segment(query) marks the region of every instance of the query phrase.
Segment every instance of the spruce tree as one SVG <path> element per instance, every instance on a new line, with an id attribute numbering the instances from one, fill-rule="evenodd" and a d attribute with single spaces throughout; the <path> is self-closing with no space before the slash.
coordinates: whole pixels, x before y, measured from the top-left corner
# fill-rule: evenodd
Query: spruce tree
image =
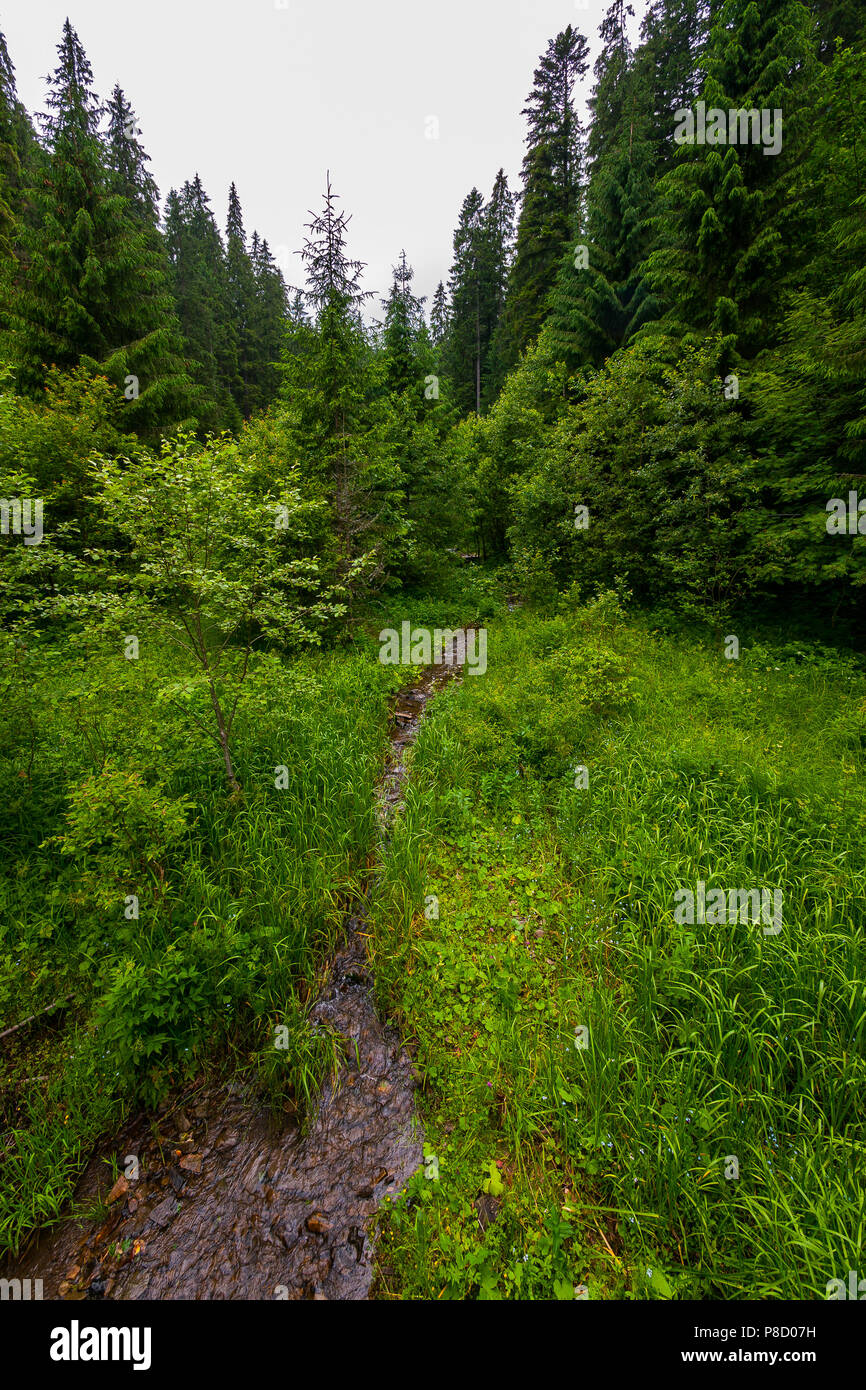
<path id="1" fill-rule="evenodd" d="M 709 31 L 709 0 L 655 0 L 646 13 L 641 28 L 641 45 L 635 57 L 635 66 L 650 95 L 652 107 L 651 136 L 653 147 L 653 174 L 657 177 L 673 165 L 676 151 L 673 136 L 677 111 L 693 106 L 699 97 L 705 77 L 701 62 Z"/>
<path id="2" fill-rule="evenodd" d="M 487 251 L 485 244 L 484 205 L 481 193 L 474 186 L 463 201 L 453 242 L 454 257 L 449 278 L 450 314 L 444 356 L 445 365 L 453 384 L 454 400 L 461 413 L 480 412 L 484 310 L 483 301 L 486 290 Z"/>
<path id="3" fill-rule="evenodd" d="M 284 356 L 282 398 L 288 411 L 294 453 L 303 463 L 306 477 L 318 479 L 332 507 L 336 537 L 335 573 L 347 599 L 351 621 L 355 595 L 384 573 L 390 550 L 405 529 L 399 476 L 388 457 L 375 402 L 372 356 L 360 317 L 360 309 L 371 293 L 361 289 L 362 262 L 347 255 L 346 239 L 349 217 L 338 209 L 328 173 L 323 209 L 311 218 L 301 255 L 307 275 L 307 299 L 316 311 L 316 323 L 299 353 L 291 350 L 299 342 L 296 330 L 289 334 Z"/>
<path id="4" fill-rule="evenodd" d="M 414 273 L 403 250 L 393 272 L 392 288 L 385 304 L 382 359 L 384 383 L 388 392 L 390 453 L 399 481 L 408 528 L 405 548 L 396 565 L 401 577 L 414 581 L 423 580 L 442 544 L 441 525 L 449 510 L 440 437 L 437 427 L 438 397 L 428 397 L 425 386 L 434 364 L 434 352 L 424 317 L 423 300 L 412 293 Z"/>
<path id="5" fill-rule="evenodd" d="M 515 198 L 510 190 L 504 170 L 499 168 L 490 198 L 483 215 L 483 234 L 485 247 L 487 290 L 486 296 L 487 318 L 484 335 L 489 347 L 485 354 L 483 377 L 483 398 L 485 406 L 491 404 L 500 389 L 507 370 L 507 351 L 503 346 L 504 311 L 514 251 L 515 223 Z"/>
<path id="6" fill-rule="evenodd" d="M 642 266 L 652 244 L 651 220 L 654 204 L 653 94 L 650 74 L 638 58 L 619 74 L 616 125 L 608 128 L 598 150 L 590 175 L 584 233 L 576 231 L 563 259 L 552 300 L 547 341 L 555 354 L 572 370 L 589 366 L 597 368 L 617 349 L 626 345 L 644 321 L 656 312 L 656 303 L 647 291 Z"/>
<path id="7" fill-rule="evenodd" d="M 590 173 L 600 158 L 607 144 L 622 129 L 625 95 L 625 78 L 631 62 L 631 49 L 627 29 L 627 19 L 634 16 L 634 8 L 624 0 L 613 0 L 599 28 L 602 48 L 594 66 L 595 83 L 589 103 L 592 119 L 587 142 L 587 153 Z"/>
<path id="8" fill-rule="evenodd" d="M 313 329 L 306 306 L 304 292 L 294 286 L 288 300 L 285 326 L 282 334 L 280 359 L 277 365 L 277 371 L 281 378 L 286 377 L 286 363 L 293 363 L 310 353 L 313 334 Z"/>
<path id="9" fill-rule="evenodd" d="M 420 335 L 423 322 L 423 299 L 416 298 L 411 289 L 414 272 L 402 249 L 399 260 L 392 270 L 392 286 L 387 300 L 383 301 L 385 316 L 383 331 L 383 352 L 385 380 L 388 390 L 397 396 L 410 395 L 420 405 L 423 401 L 424 368 L 429 366 L 429 359 L 423 362 L 420 352 Z"/>
<path id="10" fill-rule="evenodd" d="M 441 279 L 434 293 L 431 305 L 430 320 L 430 331 L 432 344 L 436 349 L 440 348 L 448 330 L 449 318 L 449 309 L 447 295 L 444 284 Z"/>
<path id="11" fill-rule="evenodd" d="M 501 356 L 507 366 L 537 334 L 545 316 L 564 250 L 573 233 L 580 205 L 582 131 L 573 103 L 574 84 L 588 68 L 588 45 L 584 36 L 569 26 L 551 41 L 537 68 L 524 112 L 528 119 L 527 150 L 522 167 L 523 193 L 503 328 Z"/>
<path id="12" fill-rule="evenodd" d="M 234 181 L 230 186 L 226 229 L 225 278 L 227 311 L 235 330 L 237 345 L 237 377 L 231 387 L 235 402 L 246 419 L 259 404 L 256 382 L 257 370 L 255 343 L 255 325 L 257 288 L 255 271 L 248 251 L 241 207 Z"/>
<path id="13" fill-rule="evenodd" d="M 18 98 L 13 65 L 9 56 L 4 34 L 0 33 L 0 347 L 11 356 L 14 350 L 6 345 L 10 327 L 10 317 L 20 278 L 23 226 L 32 206 L 26 194 L 27 185 L 33 172 L 35 140 L 29 120 Z"/>
<path id="14" fill-rule="evenodd" d="M 278 368 L 287 321 L 287 290 L 282 274 L 274 260 L 267 240 L 260 240 L 255 232 L 251 245 L 251 259 L 255 278 L 256 290 L 251 321 L 253 352 L 253 384 L 254 406 L 259 409 L 267 407 L 276 396 L 280 381 Z"/>
<path id="15" fill-rule="evenodd" d="M 765 155 L 763 143 L 724 143 L 708 128 L 706 144 L 696 139 L 682 142 L 675 167 L 661 180 L 660 244 L 648 261 L 647 284 L 667 305 L 664 327 L 682 334 L 692 331 L 721 337 L 720 367 L 730 362 L 735 351 L 751 357 L 772 338 L 780 318 L 779 282 L 790 271 L 794 249 L 790 223 L 785 217 L 786 178 L 796 166 L 802 141 L 802 103 L 809 72 L 811 19 L 800 0 L 765 0 L 759 8 L 752 0 L 725 0 L 714 19 L 707 50 L 707 75 L 702 94 L 707 109 L 782 112 L 781 151 Z"/>
<path id="16" fill-rule="evenodd" d="M 187 418 L 191 403 L 191 383 L 182 360 L 180 336 L 161 254 L 132 215 L 126 197 L 112 190 L 112 179 L 99 129 L 101 108 L 92 88 L 92 72 L 80 40 L 67 19 L 58 49 L 59 63 L 50 86 L 43 123 L 49 162 L 35 194 L 36 224 L 24 234 L 26 269 L 22 291 L 13 307 L 13 328 L 21 386 L 27 391 L 39 391 L 52 364 L 65 370 L 80 365 L 109 376 L 124 393 L 131 427 L 152 432 L 169 421 Z"/>
<path id="17" fill-rule="evenodd" d="M 108 121 L 107 136 L 107 163 L 110 173 L 109 183 L 112 190 L 126 199 L 131 213 L 139 223 L 156 231 L 158 224 L 158 189 L 148 167 L 149 160 L 138 138 L 140 134 L 134 112 L 119 85 L 115 85 L 106 109 Z"/>
<path id="18" fill-rule="evenodd" d="M 238 379 L 236 334 L 229 313 L 224 250 L 208 197 L 197 173 L 192 183 L 186 182 L 179 193 L 172 189 L 167 199 L 165 215 L 165 235 L 171 271 L 171 281 L 187 351 L 195 364 L 195 379 L 204 389 L 206 402 L 197 409 L 200 425 L 206 429 L 237 428 L 242 420 L 231 391 Z"/>
<path id="19" fill-rule="evenodd" d="M 6 254 L 15 256 L 20 248 L 20 238 L 16 229 L 29 217 L 31 204 L 27 194 L 28 185 L 35 180 L 35 167 L 40 153 L 29 116 L 18 98 L 14 66 L 9 55 L 5 36 L 0 31 L 0 245 Z"/>

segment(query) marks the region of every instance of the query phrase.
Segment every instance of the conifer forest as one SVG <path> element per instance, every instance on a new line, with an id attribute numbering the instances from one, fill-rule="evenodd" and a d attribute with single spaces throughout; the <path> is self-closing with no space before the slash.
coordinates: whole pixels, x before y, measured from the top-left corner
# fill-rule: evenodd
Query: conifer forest
<path id="1" fill-rule="evenodd" d="M 369 171 L 388 168 L 391 204 L 353 209 L 350 160 L 330 120 L 339 103 L 318 38 L 304 50 L 312 79 L 289 141 L 233 89 L 231 28 L 257 23 L 261 56 L 305 0 L 190 1 L 190 11 L 230 15 L 220 71 L 165 19 L 161 38 L 241 134 L 220 151 L 198 97 L 184 136 L 203 157 L 168 187 L 175 151 L 146 127 L 168 78 L 136 91 L 132 9 L 86 0 L 49 32 L 34 5 L 0 6 L 0 1299 L 49 1319 L 32 1343 L 33 1366 L 114 1358 L 166 1374 L 158 1321 L 188 1301 L 235 1304 L 221 1337 L 266 1303 L 256 1338 L 286 1337 L 286 1301 L 588 1301 L 565 1325 L 636 1368 L 688 1360 L 822 1361 L 820 1303 L 866 1299 L 866 10 L 860 0 L 539 0 L 546 24 L 519 0 L 481 1 L 511 66 L 478 53 L 450 75 L 424 53 L 428 9 L 375 0 L 364 11 L 358 84 L 388 26 L 408 23 L 402 74 L 366 87 L 429 162 L 429 232 L 405 244 L 416 186 L 382 137 L 368 140 Z M 449 126 L 449 93 L 472 71 L 466 110 L 496 102 L 514 121 Z M 298 224 L 268 216 L 254 174 L 292 186 Z M 333 0 L 320 0 L 335 52 L 349 45 Z M 291 165 L 300 144 L 321 174 L 301 188 Z M 460 196 L 443 180 L 468 169 Z"/>

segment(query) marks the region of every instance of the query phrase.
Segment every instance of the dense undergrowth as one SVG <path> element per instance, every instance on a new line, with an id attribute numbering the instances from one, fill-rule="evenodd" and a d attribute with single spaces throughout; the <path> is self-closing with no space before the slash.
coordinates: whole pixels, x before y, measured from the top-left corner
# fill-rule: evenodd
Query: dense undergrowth
<path id="1" fill-rule="evenodd" d="M 169 667 L 181 679 L 174 652 L 150 648 L 135 661 L 74 651 L 28 650 L 26 678 L 15 694 L 11 737 L 0 751 L 0 828 L 7 848 L 0 878 L 0 1018 L 22 1021 L 59 998 L 65 1006 L 15 1032 L 3 1044 L 8 1060 L 0 1093 L 4 1150 L 0 1243 L 14 1249 L 32 1227 L 58 1216 L 95 1141 L 133 1103 L 153 1106 L 184 1079 L 221 1066 L 251 1068 L 271 1101 L 303 1111 L 335 1057 L 339 1041 L 307 1026 L 306 1013 L 316 972 L 332 951 L 348 902 L 359 886 L 373 832 L 373 786 L 380 764 L 387 717 L 385 693 L 400 677 L 362 651 L 300 656 L 289 666 L 275 657 L 259 656 L 250 671 L 234 731 L 234 752 L 242 793 L 228 798 L 218 752 L 182 710 L 153 699 Z M 273 1047 L 276 1027 L 287 1027 L 286 1047 Z"/>
<path id="2" fill-rule="evenodd" d="M 648 619 L 624 622 L 614 594 L 582 607 L 564 601 L 554 617 L 523 613 L 490 627 L 488 673 L 440 696 L 418 740 L 407 802 L 379 894 L 375 954 L 380 997 L 413 1040 L 424 1081 L 428 1163 L 381 1219 L 381 1295 L 432 1298 L 825 1298 L 828 1281 L 857 1268 L 863 1233 L 864 929 L 864 672 L 854 658 L 785 639 L 745 641 L 738 661 L 725 659 L 725 641 L 710 634 L 661 632 Z M 713 887 L 782 890 L 782 930 L 747 921 L 689 925 L 675 920 L 676 893 Z"/>
<path id="3" fill-rule="evenodd" d="M 444 626 L 471 620 L 488 626 L 488 670 L 448 686 L 431 705 L 412 755 L 406 802 L 372 884 L 373 958 L 379 1001 L 412 1045 L 421 1082 L 426 1164 L 381 1215 L 378 1296 L 412 1298 L 821 1298 L 829 1280 L 857 1267 L 864 1213 L 862 1106 L 866 996 L 863 983 L 866 675 L 857 657 L 785 636 L 744 635 L 738 660 L 718 633 L 624 612 L 615 593 L 506 616 L 501 582 L 472 569 L 433 598 L 400 599 L 400 620 Z M 388 695 L 412 674 L 378 662 L 377 628 L 397 621 L 385 599 L 350 647 L 324 654 L 255 658 L 233 735 L 240 795 L 227 796 L 219 755 L 183 709 L 153 698 L 175 656 L 155 647 L 135 661 L 86 650 L 28 649 L 26 675 L 9 699 L 11 737 L 2 751 L 3 860 L 0 965 L 1 1016 L 23 1020 L 57 999 L 62 1005 L 5 1040 L 9 1061 L 2 1087 L 4 1171 L 0 1234 L 7 1250 L 62 1215 L 89 1153 L 133 1105 L 153 1106 L 189 1077 L 241 1069 L 277 1107 L 305 1112 L 342 1044 L 305 1021 L 318 972 L 334 948 L 348 901 L 362 890 L 375 837 L 373 790 L 385 741 Z M 782 892 L 781 931 L 745 919 L 716 925 L 678 921 L 678 893 L 715 888 Z M 274 1049 L 274 1028 L 288 1027 L 288 1047 Z"/>

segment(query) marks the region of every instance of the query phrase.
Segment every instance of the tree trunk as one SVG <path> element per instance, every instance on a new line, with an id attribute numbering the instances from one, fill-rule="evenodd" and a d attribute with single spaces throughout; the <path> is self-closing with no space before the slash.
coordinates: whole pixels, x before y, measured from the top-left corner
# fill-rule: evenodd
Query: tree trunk
<path id="1" fill-rule="evenodd" d="M 223 755 L 228 779 L 233 791 L 240 791 L 240 786 L 234 771 L 231 756 L 225 719 L 212 681 L 208 681 L 212 705 L 216 719 L 219 733 L 219 740 Z"/>
<path id="2" fill-rule="evenodd" d="M 480 418 L 481 390 L 480 344 L 480 306 L 479 301 L 480 289 L 477 272 L 477 264 L 476 266 L 476 413 Z"/>

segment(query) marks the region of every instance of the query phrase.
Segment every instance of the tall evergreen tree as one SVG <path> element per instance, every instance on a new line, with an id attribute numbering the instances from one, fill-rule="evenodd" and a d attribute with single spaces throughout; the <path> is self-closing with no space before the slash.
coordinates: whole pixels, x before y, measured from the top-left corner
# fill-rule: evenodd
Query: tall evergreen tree
<path id="1" fill-rule="evenodd" d="M 107 141 L 107 162 L 110 173 L 109 183 L 112 190 L 125 198 L 133 215 L 140 224 L 156 231 L 158 224 L 158 190 L 149 168 L 149 160 L 138 138 L 141 133 L 138 129 L 135 114 L 119 85 L 115 85 L 106 109 L 108 118 Z"/>
<path id="2" fill-rule="evenodd" d="M 226 287 L 228 312 L 236 333 L 238 375 L 232 387 L 233 396 L 243 416 L 248 417 L 259 403 L 256 388 L 255 333 L 254 321 L 256 313 L 255 304 L 257 289 L 255 272 L 247 246 L 242 211 L 236 187 L 233 182 L 230 187 L 226 231 Z"/>
<path id="3" fill-rule="evenodd" d="M 709 32 L 710 9 L 708 0 L 655 0 L 646 13 L 641 28 L 641 45 L 634 62 L 651 95 L 652 109 L 651 136 L 654 149 L 653 173 L 656 177 L 673 165 L 676 149 L 673 138 L 676 112 L 692 106 L 699 98 L 705 77 L 701 63 Z"/>
<path id="4" fill-rule="evenodd" d="M 426 385 L 434 364 L 434 351 L 424 317 L 423 300 L 412 293 L 414 273 L 403 250 L 393 272 L 392 287 L 385 305 L 383 333 L 383 374 L 388 393 L 390 452 L 399 481 L 408 529 L 403 557 L 396 564 L 401 577 L 417 580 L 424 578 L 442 545 L 442 534 L 446 534 L 453 497 L 449 498 L 440 436 L 437 426 L 438 396 L 427 396 Z"/>
<path id="5" fill-rule="evenodd" d="M 625 94 L 625 80 L 631 61 L 631 49 L 626 21 L 634 16 L 634 8 L 624 0 L 613 0 L 598 30 L 603 45 L 594 66 L 595 83 L 589 102 L 592 120 L 587 143 L 587 150 L 590 172 L 600 158 L 608 141 L 614 138 L 623 125 Z"/>
<path id="6" fill-rule="evenodd" d="M 514 244 L 514 201 L 503 169 L 498 170 L 489 202 L 485 205 L 478 190 L 473 188 L 464 200 L 454 238 L 454 258 L 449 279 L 450 301 L 443 355 L 444 364 L 453 384 L 455 402 L 462 413 L 479 412 L 494 399 L 506 372 L 503 317 Z"/>
<path id="7" fill-rule="evenodd" d="M 4 344 L 9 332 L 12 306 L 17 290 L 23 224 L 31 207 L 25 192 L 34 161 L 33 156 L 36 144 L 29 120 L 18 98 L 13 65 L 8 53 L 5 36 L 0 32 L 0 345 Z"/>
<path id="8" fill-rule="evenodd" d="M 547 310 L 549 298 L 565 247 L 574 231 L 579 212 L 581 185 L 581 127 L 573 104 L 574 84 L 588 68 L 588 45 L 584 36 L 569 26 L 551 41 L 537 68 L 524 112 L 528 120 L 527 149 L 522 168 L 523 192 L 502 337 L 502 357 L 506 364 L 515 360 L 521 350 L 536 336 Z"/>
<path id="9" fill-rule="evenodd" d="M 285 327 L 282 336 L 281 357 L 277 371 L 284 375 L 286 362 L 300 357 L 309 351 L 313 331 L 306 305 L 303 291 L 296 287 L 292 287 L 287 306 Z"/>
<path id="10" fill-rule="evenodd" d="M 486 253 L 487 303 L 488 321 L 484 334 L 489 343 L 483 375 L 483 398 L 485 405 L 490 405 L 500 389 L 507 370 L 506 351 L 503 347 L 504 310 L 514 251 L 515 223 L 515 198 L 509 187 L 504 169 L 499 168 L 490 198 L 483 215 L 483 233 Z"/>
<path id="11" fill-rule="evenodd" d="M 449 309 L 447 295 L 444 284 L 441 279 L 434 293 L 431 305 L 430 324 L 431 341 L 436 349 L 440 348 L 448 330 L 449 316 Z"/>
<path id="12" fill-rule="evenodd" d="M 389 549 L 405 528 L 399 479 L 383 447 L 375 409 L 371 354 L 361 322 L 360 308 L 371 293 L 360 288 L 363 263 L 347 255 L 346 237 L 349 217 L 338 209 L 328 173 L 322 211 L 311 216 L 302 254 L 307 276 L 307 297 L 317 314 L 314 330 L 302 342 L 303 352 L 292 352 L 299 335 L 290 333 L 284 358 L 282 396 L 292 421 L 293 449 L 305 462 L 307 475 L 320 481 L 333 509 L 337 548 L 335 569 L 351 609 L 359 588 L 383 574 Z"/>
<path id="13" fill-rule="evenodd" d="M 167 199 L 165 215 L 165 235 L 171 271 L 172 285 L 187 351 L 196 364 L 195 379 L 204 388 L 206 403 L 198 408 L 199 423 L 206 429 L 238 428 L 240 415 L 231 391 L 238 378 L 236 333 L 229 314 L 224 250 L 208 197 L 197 173 L 192 183 L 186 181 L 179 194 L 172 189 Z"/>
<path id="14" fill-rule="evenodd" d="M 37 142 L 28 114 L 18 98 L 14 66 L 9 55 L 5 36 L 0 31 L 0 246 L 14 256 L 18 243 L 14 228 L 28 217 L 30 205 L 27 193 L 28 184 L 34 181 L 35 167 L 39 153 Z"/>
<path id="15" fill-rule="evenodd" d="M 252 318 L 254 408 L 264 408 L 275 398 L 279 385 L 278 367 L 287 320 L 287 290 L 283 276 L 273 257 L 267 240 L 262 240 L 254 233 L 251 249 L 251 259 L 255 278 L 256 290 Z"/>
<path id="16" fill-rule="evenodd" d="M 13 328 L 21 384 L 28 392 L 40 389 L 51 364 L 66 369 L 80 364 L 105 374 L 126 392 L 129 422 L 134 428 L 152 430 L 171 420 L 185 418 L 189 412 L 191 383 L 182 360 L 178 325 L 160 254 L 132 216 L 126 198 L 113 191 L 98 127 L 102 111 L 92 88 L 92 72 L 80 40 L 67 19 L 58 49 L 59 63 L 50 86 L 43 123 L 50 162 L 35 194 L 36 224 L 25 233 L 26 272 L 21 293 L 13 305 Z"/>
<path id="17" fill-rule="evenodd" d="M 486 289 L 485 276 L 487 257 L 485 244 L 484 205 L 481 193 L 473 187 L 462 204 L 453 242 L 454 258 L 449 278 L 450 316 L 444 357 L 447 370 L 452 380 L 456 405 L 462 414 L 481 409 L 483 295 Z"/>
<path id="18" fill-rule="evenodd" d="M 418 404 L 423 402 L 423 381 L 426 369 L 429 365 L 429 355 L 424 361 L 420 344 L 427 345 L 427 337 L 421 338 L 421 330 L 424 325 L 423 302 L 412 293 L 413 270 L 403 250 L 392 272 L 392 286 L 387 300 L 383 301 L 385 316 L 383 332 L 384 366 L 385 379 L 388 390 L 397 395 L 411 394 Z"/>
<path id="19" fill-rule="evenodd" d="M 702 94 L 707 110 L 783 112 L 781 152 L 765 155 L 763 143 L 721 142 L 715 132 L 705 144 L 696 139 L 682 143 L 676 165 L 661 181 L 660 245 L 648 262 L 648 284 L 667 303 L 666 326 L 682 333 L 692 330 L 722 337 L 722 366 L 736 350 L 749 357 L 766 344 L 778 325 L 780 314 L 779 282 L 790 270 L 795 248 L 785 216 L 786 177 L 796 163 L 801 134 L 802 103 L 809 72 L 811 18 L 800 0 L 764 0 L 760 8 L 751 0 L 725 0 L 714 19 L 707 50 L 707 75 Z"/>
<path id="20" fill-rule="evenodd" d="M 643 264 L 651 246 L 651 216 L 654 205 L 653 168 L 655 161 L 653 143 L 654 96 L 651 70 L 640 61 L 640 55 L 619 71 L 615 113 L 609 100 L 604 105 L 604 120 L 616 120 L 598 143 L 588 188 L 584 240 L 569 247 L 563 259 L 552 301 L 547 339 L 555 354 L 573 370 L 586 366 L 599 367 L 612 352 L 625 345 L 656 308 L 643 279 Z M 596 70 L 607 73 L 605 65 Z"/>

